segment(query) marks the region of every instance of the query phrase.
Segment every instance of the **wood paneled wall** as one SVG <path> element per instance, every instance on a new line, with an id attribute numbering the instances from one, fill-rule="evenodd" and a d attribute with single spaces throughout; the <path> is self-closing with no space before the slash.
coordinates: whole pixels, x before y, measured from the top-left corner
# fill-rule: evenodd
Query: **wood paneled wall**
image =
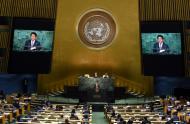
<path id="1" fill-rule="evenodd" d="M 139 6 L 140 20 L 143 21 L 159 20 L 163 21 L 162 20 L 174 21 L 175 20 L 190 20 L 190 1 L 188 0 L 139 0 Z"/>
<path id="2" fill-rule="evenodd" d="M 10 32 L 8 31 L 1 31 L 0 34 L 0 48 L 4 48 L 3 49 L 5 48 L 5 56 L 0 58 L 0 72 L 6 72 L 7 71 L 8 63 L 9 53 L 8 55 L 9 51 L 9 42 L 6 41 L 9 41 Z"/>
<path id="3" fill-rule="evenodd" d="M 21 17 L 31 17 L 48 18 L 54 18 L 56 17 L 57 1 L 58 0 L 0 0 L 0 16 L 4 16 Z"/>
<path id="4" fill-rule="evenodd" d="M 41 18 L 45 18 L 54 19 L 56 18 L 57 4 L 57 0 L 0 0 L 0 16 L 2 16 L 6 18 L 10 18 L 10 21 L 14 17 L 24 17 Z M 10 22 L 8 25 L 2 25 L 0 24 L 2 26 L 7 26 L 10 28 L 7 30 L 0 30 L 0 48 L 6 48 L 5 56 L 0 60 L 0 72 L 7 72 L 8 63 L 10 46 L 11 28 L 11 21 Z"/>

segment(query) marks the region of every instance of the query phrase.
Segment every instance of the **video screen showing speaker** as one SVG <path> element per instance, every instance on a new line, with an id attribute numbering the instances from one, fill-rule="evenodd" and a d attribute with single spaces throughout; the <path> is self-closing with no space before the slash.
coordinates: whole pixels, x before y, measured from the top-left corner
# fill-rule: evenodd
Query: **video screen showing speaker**
<path id="1" fill-rule="evenodd" d="M 150 54 L 167 55 L 181 55 L 182 51 L 181 46 L 181 33 L 143 33 L 141 34 L 142 40 L 142 50 L 143 54 Z"/>
<path id="2" fill-rule="evenodd" d="M 9 63 L 8 70 L 9 73 L 40 73 L 45 74 L 50 72 L 51 70 L 51 64 L 53 48 L 54 34 L 55 21 L 54 19 L 50 19 L 30 18 L 14 18 L 13 21 L 12 26 L 11 47 Z"/>
<path id="3" fill-rule="evenodd" d="M 145 22 L 141 22 L 141 47 L 142 59 L 141 57 L 142 63 L 142 71 L 144 75 L 151 76 L 183 76 L 184 74 L 184 66 L 183 45 L 183 26 L 182 22 L 178 21 L 172 22 L 174 21 L 161 21 L 163 22 L 155 21 L 147 21 Z"/>
<path id="4" fill-rule="evenodd" d="M 52 31 L 35 30 L 24 30 L 16 29 L 14 30 L 13 45 L 13 51 L 28 52 L 42 52 L 40 51 L 47 52 L 52 51 L 53 36 L 54 32 Z"/>

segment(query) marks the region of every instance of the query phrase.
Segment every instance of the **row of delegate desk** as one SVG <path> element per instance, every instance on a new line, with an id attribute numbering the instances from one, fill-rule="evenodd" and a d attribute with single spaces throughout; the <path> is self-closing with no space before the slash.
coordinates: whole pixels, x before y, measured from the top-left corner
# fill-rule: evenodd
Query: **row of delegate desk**
<path id="1" fill-rule="evenodd" d="M 53 107 L 46 107 L 41 110 L 40 110 L 36 112 L 31 112 L 31 117 L 25 117 L 21 118 L 22 122 L 15 122 L 18 124 L 23 124 L 27 123 L 28 124 L 33 123 L 38 124 L 45 123 L 60 124 L 64 123 L 67 118 L 69 122 L 69 124 L 83 124 L 84 122 L 88 122 L 86 123 L 91 124 L 92 122 L 92 108 L 90 105 L 89 109 L 90 111 L 89 118 L 88 120 L 84 120 L 83 115 L 84 117 L 83 110 L 83 105 L 78 105 L 77 109 L 76 110 L 76 117 L 77 115 L 78 119 L 70 119 L 72 109 L 75 109 L 76 105 L 62 104 L 53 104 L 52 103 Z M 57 105 L 62 106 L 63 109 L 58 111 L 56 111 L 56 107 Z"/>
<path id="2" fill-rule="evenodd" d="M 31 97 L 26 96 L 22 96 L 18 98 L 16 93 L 11 95 L 7 95 L 6 100 L 1 100 L 0 103 L 0 124 L 10 123 L 17 119 L 20 115 L 24 115 L 26 111 L 29 112 L 30 110 Z M 19 107 L 17 108 L 13 106 L 13 103 L 17 103 L 15 102 L 19 103 Z"/>
<path id="3" fill-rule="evenodd" d="M 171 100 L 170 102 L 170 99 L 167 99 L 163 101 L 164 107 L 164 112 L 167 113 L 168 113 L 169 109 L 171 112 L 171 116 L 175 113 L 177 113 L 177 115 L 181 121 L 183 120 L 187 122 L 188 123 L 190 123 L 190 105 L 185 104 L 188 102 L 184 102 L 183 100 L 183 102 L 179 100 Z M 178 105 L 182 106 L 183 109 L 179 111 L 178 112 L 177 107 Z"/>
<path id="4" fill-rule="evenodd" d="M 15 108 L 12 104 L 1 104 L 0 109 L 0 113 L 1 111 L 0 116 L 0 124 L 5 124 L 7 122 L 12 122 L 14 117 L 14 119 L 17 118 L 19 116 L 24 114 L 26 112 L 24 111 L 29 111 L 30 109 L 30 104 L 28 103 L 20 103 L 20 107 L 19 108 Z"/>
<path id="5" fill-rule="evenodd" d="M 124 119 L 127 123 L 129 119 L 134 118 L 133 123 L 138 123 L 138 124 L 142 122 L 141 120 L 143 117 L 147 117 L 149 121 L 151 121 L 152 124 L 164 124 L 168 121 L 164 120 L 162 120 L 162 116 L 164 116 L 159 114 L 161 113 L 157 112 L 150 112 L 150 108 L 149 107 L 145 107 L 141 105 L 113 105 L 113 109 L 115 110 L 115 113 L 120 114 L 123 119 Z M 116 118 L 111 116 L 111 112 L 107 112 L 106 107 L 104 107 L 105 111 L 105 116 L 109 122 L 109 124 L 116 124 L 119 123 L 115 120 Z M 179 120 L 178 122 L 180 122 Z"/>
<path id="6" fill-rule="evenodd" d="M 68 119 L 70 124 L 81 124 L 85 122 L 88 122 L 88 124 L 91 124 L 92 120 L 92 114 L 89 114 L 89 118 L 88 120 L 84 120 L 83 117 L 83 105 L 79 105 L 76 111 L 76 115 L 78 116 L 78 119 L 74 120 L 69 118 L 71 114 L 71 110 L 76 107 L 76 105 L 64 104 L 60 104 L 59 106 L 61 105 L 63 109 L 62 111 L 56 111 L 55 109 L 51 109 L 48 107 L 43 108 L 42 110 L 36 111 L 30 111 L 32 107 L 31 106 L 32 102 L 30 97 L 24 97 L 18 98 L 15 96 L 11 96 L 11 100 L 9 100 L 11 104 L 7 104 L 7 103 L 0 104 L 0 111 L 2 112 L 0 115 L 0 124 L 10 123 L 18 117 L 26 114 L 25 111 L 29 112 L 31 116 L 30 117 L 30 118 L 23 116 L 21 118 L 22 122 L 15 121 L 19 124 L 32 123 L 36 123 L 34 124 L 40 123 L 38 124 L 45 123 L 61 123 L 65 122 L 65 119 Z M 16 102 L 14 101 L 19 102 L 20 108 L 16 109 L 18 108 L 13 107 L 13 103 Z M 59 104 L 53 104 L 53 108 L 57 108 L 55 107 Z M 92 108 L 90 105 L 90 113 L 92 113 Z M 40 105 L 40 104 L 35 105 L 35 103 L 33 107 Z"/>

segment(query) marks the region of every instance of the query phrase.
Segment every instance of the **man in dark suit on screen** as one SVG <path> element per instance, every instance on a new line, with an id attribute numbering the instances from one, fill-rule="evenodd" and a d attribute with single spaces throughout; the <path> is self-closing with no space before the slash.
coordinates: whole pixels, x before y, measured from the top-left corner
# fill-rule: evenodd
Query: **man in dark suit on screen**
<path id="1" fill-rule="evenodd" d="M 26 41 L 24 46 L 24 50 L 29 51 L 40 51 L 41 49 L 41 45 L 39 41 L 37 41 L 37 33 L 35 32 L 31 32 L 30 36 L 31 38 L 31 39 Z"/>
<path id="2" fill-rule="evenodd" d="M 158 54 L 169 54 L 170 50 L 168 45 L 165 43 L 164 44 L 164 39 L 163 35 L 158 35 L 157 38 L 157 42 L 154 44 L 153 49 L 153 53 Z"/>

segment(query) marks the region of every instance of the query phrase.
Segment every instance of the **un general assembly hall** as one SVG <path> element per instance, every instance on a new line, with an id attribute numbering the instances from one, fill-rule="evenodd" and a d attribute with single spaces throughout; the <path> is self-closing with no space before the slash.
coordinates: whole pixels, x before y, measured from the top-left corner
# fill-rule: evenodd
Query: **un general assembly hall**
<path id="1" fill-rule="evenodd" d="M 190 0 L 0 0 L 0 124 L 190 124 Z"/>

